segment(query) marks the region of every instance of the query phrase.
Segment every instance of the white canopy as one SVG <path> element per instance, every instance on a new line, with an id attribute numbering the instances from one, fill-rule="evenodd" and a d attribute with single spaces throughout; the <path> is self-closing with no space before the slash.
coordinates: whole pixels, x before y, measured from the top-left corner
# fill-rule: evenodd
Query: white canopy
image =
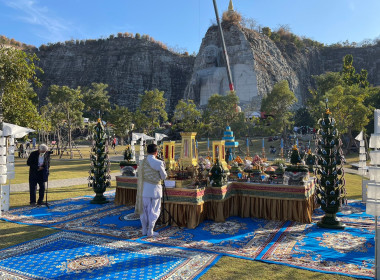
<path id="1" fill-rule="evenodd" d="M 5 136 L 5 137 L 9 136 L 13 136 L 15 138 L 21 138 L 28 134 L 29 133 L 36 131 L 34 130 L 29 128 L 23 127 L 17 125 L 4 122 L 3 125 L 3 131 L 0 130 L 0 136 Z"/>
<path id="2" fill-rule="evenodd" d="M 155 141 L 161 141 L 163 138 L 168 137 L 167 135 L 160 133 L 155 133 Z"/>
<path id="3" fill-rule="evenodd" d="M 355 140 L 360 141 L 364 140 L 363 133 L 363 131 L 361 131 L 355 138 Z"/>
<path id="4" fill-rule="evenodd" d="M 143 133 L 132 133 L 132 141 L 136 141 L 140 139 L 143 141 L 148 140 L 154 140 L 156 139 Z"/>

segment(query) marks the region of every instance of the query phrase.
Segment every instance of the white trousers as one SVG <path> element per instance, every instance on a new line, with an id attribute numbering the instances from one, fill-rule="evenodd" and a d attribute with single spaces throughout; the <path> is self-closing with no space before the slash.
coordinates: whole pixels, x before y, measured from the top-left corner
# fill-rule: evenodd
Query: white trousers
<path id="1" fill-rule="evenodd" d="M 155 198 L 143 197 L 143 212 L 140 216 L 140 220 L 142 225 L 142 231 L 143 235 L 152 235 L 155 224 L 160 215 L 161 205 L 161 198 Z"/>

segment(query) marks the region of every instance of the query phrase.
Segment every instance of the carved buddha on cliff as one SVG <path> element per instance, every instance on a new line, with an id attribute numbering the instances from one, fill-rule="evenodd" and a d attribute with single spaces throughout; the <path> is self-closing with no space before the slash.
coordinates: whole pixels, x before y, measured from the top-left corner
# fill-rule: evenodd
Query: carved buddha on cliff
<path id="1" fill-rule="evenodd" d="M 226 72 L 225 68 L 221 66 L 221 58 L 220 51 L 218 47 L 214 45 L 209 45 L 203 49 L 202 58 L 201 69 L 197 71 L 190 82 L 188 92 L 188 98 L 196 101 L 201 105 L 206 105 L 210 96 L 217 93 L 223 95 L 224 95 L 228 89 L 228 84 Z"/>

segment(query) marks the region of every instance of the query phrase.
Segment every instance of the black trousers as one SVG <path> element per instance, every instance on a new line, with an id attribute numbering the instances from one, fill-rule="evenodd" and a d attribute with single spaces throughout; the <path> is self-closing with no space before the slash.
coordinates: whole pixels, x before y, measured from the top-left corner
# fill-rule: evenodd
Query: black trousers
<path id="1" fill-rule="evenodd" d="M 41 176 L 38 176 L 34 178 L 29 178 L 29 183 L 30 199 L 30 203 L 36 203 L 36 197 L 37 183 L 39 186 L 39 197 L 37 203 L 40 204 L 43 202 L 45 191 L 45 186 L 46 184 L 43 179 L 41 173 Z"/>

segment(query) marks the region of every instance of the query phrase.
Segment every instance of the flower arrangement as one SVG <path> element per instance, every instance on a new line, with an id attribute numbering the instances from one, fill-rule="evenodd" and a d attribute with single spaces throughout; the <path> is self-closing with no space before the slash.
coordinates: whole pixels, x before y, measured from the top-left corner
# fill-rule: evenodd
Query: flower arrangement
<path id="1" fill-rule="evenodd" d="M 124 155 L 124 160 L 127 161 L 131 161 L 133 157 L 132 153 L 132 149 L 131 149 L 130 145 L 127 145 L 125 151 L 124 149 L 123 157 Z"/>
<path id="2" fill-rule="evenodd" d="M 254 169 L 261 169 L 261 167 L 263 164 L 263 162 L 261 158 L 257 155 L 255 155 L 252 161 L 253 170 Z"/>
<path id="3" fill-rule="evenodd" d="M 253 170 L 252 161 L 248 160 L 245 160 L 244 163 L 244 172 L 249 173 L 253 172 Z"/>
<path id="4" fill-rule="evenodd" d="M 119 163 L 121 169 L 122 168 L 126 166 L 132 166 L 135 170 L 137 169 L 137 165 L 135 161 L 132 161 L 133 157 L 132 153 L 132 149 L 131 149 L 130 145 L 127 145 L 126 149 L 125 149 L 123 154 L 124 160 Z"/>
<path id="5" fill-rule="evenodd" d="M 236 163 L 239 165 L 242 165 L 243 164 L 243 160 L 238 156 L 237 156 L 234 161 Z"/>
<path id="6" fill-rule="evenodd" d="M 238 163 L 237 162 L 233 162 L 231 165 L 230 172 L 233 173 L 238 173 L 242 172 L 242 170 Z"/>
<path id="7" fill-rule="evenodd" d="M 279 165 L 285 166 L 286 163 L 284 159 L 280 158 L 276 158 L 272 163 L 273 166 L 281 166 Z"/>
<path id="8" fill-rule="evenodd" d="M 203 169 L 210 170 L 212 166 L 211 163 L 210 158 L 208 157 L 202 158 L 204 157 L 199 157 L 198 161 L 198 165 L 201 166 L 202 166 Z"/>

